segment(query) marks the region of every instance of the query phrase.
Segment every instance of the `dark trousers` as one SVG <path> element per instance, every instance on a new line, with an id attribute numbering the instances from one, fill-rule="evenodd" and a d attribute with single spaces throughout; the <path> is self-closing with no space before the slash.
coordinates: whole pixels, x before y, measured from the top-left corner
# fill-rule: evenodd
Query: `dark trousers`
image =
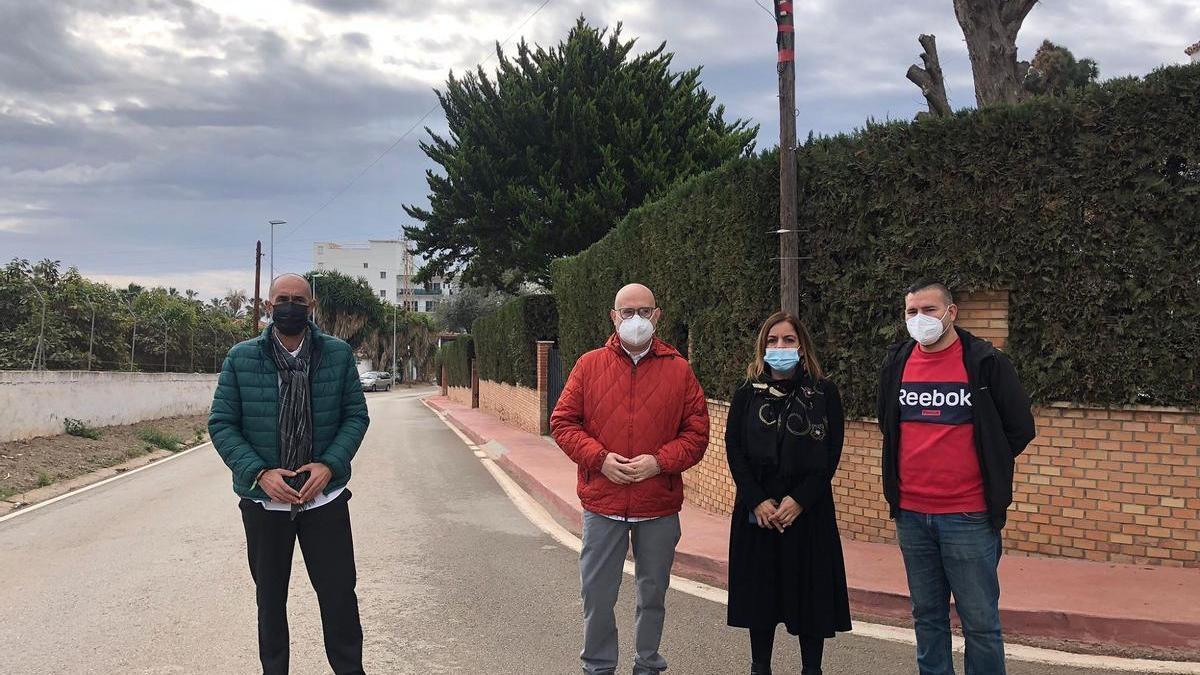
<path id="1" fill-rule="evenodd" d="M 356 577 L 348 502 L 351 495 L 347 489 L 335 500 L 318 508 L 300 512 L 293 521 L 290 512 L 270 511 L 257 502 L 244 499 L 239 504 L 246 533 L 249 564 L 257 594 L 259 649 L 264 675 L 287 675 L 289 668 L 289 634 L 286 608 L 295 541 L 299 541 L 310 580 L 318 597 L 326 655 L 334 673 L 341 675 L 361 674 L 363 637 L 355 591 Z"/>
<path id="2" fill-rule="evenodd" d="M 752 659 L 753 663 L 762 666 L 770 666 L 772 661 L 776 627 L 773 625 L 750 629 Z M 824 638 L 816 637 L 799 636 L 802 661 L 802 675 L 815 674 L 821 674 L 823 656 Z"/>

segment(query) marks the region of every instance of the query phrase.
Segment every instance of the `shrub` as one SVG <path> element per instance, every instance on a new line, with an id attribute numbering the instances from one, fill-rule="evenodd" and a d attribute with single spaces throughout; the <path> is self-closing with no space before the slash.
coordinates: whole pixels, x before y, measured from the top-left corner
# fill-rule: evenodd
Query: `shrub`
<path id="1" fill-rule="evenodd" d="M 97 429 L 87 425 L 84 421 L 72 418 L 64 418 L 64 430 L 69 435 L 95 440 L 101 438 L 101 432 Z"/>
<path id="2" fill-rule="evenodd" d="M 445 344 L 438 350 L 437 361 L 439 379 L 443 370 L 440 366 L 445 365 L 445 369 L 448 386 L 471 387 L 471 362 L 474 357 L 473 341 L 471 335 L 460 335 L 453 341 Z"/>
<path id="3" fill-rule="evenodd" d="M 871 124 L 856 134 L 810 140 L 798 151 L 798 210 L 801 233 L 801 313 L 852 415 L 872 412 L 878 366 L 887 344 L 902 336 L 902 291 L 918 277 L 940 277 L 956 291 L 1010 290 L 1009 352 L 1035 400 L 1111 404 L 1193 405 L 1199 400 L 1200 272 L 1200 136 L 1194 129 L 1200 110 L 1200 66 L 1162 68 L 1143 79 L 1120 79 L 1064 97 L 991 108 L 912 123 Z M 665 313 L 659 333 L 689 354 L 708 395 L 726 399 L 742 377 L 758 324 L 777 307 L 778 279 L 777 200 L 777 153 L 766 153 L 696 177 L 625 217 L 605 238 L 577 256 L 556 261 L 552 269 L 565 367 L 611 333 L 606 312 L 619 285 L 638 280 L 653 288 Z"/>
<path id="4" fill-rule="evenodd" d="M 476 320 L 472 330 L 480 379 L 532 388 L 537 388 L 537 356 L 536 343 L 540 340 L 555 340 L 558 336 L 558 315 L 553 295 L 534 295 L 514 298 L 493 313 Z"/>

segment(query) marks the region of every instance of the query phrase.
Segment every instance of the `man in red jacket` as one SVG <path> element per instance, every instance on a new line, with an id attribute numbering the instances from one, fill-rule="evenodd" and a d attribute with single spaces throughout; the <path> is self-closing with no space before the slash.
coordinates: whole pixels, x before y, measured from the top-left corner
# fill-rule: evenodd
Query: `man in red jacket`
<path id="1" fill-rule="evenodd" d="M 686 360 L 675 349 L 653 335 L 661 314 L 650 289 L 635 283 L 620 289 L 610 315 L 616 331 L 604 347 L 583 355 L 575 365 L 551 418 L 552 435 L 560 447 L 578 466 L 578 492 L 584 511 L 583 544 L 580 560 L 584 621 L 583 672 L 590 674 L 615 673 L 618 663 L 618 642 L 614 612 L 627 551 L 632 541 L 637 591 L 635 675 L 648 675 L 666 670 L 667 662 L 659 652 L 671 568 L 680 534 L 679 515 L 683 500 L 682 473 L 700 461 L 708 444 L 708 414 L 704 393 Z"/>

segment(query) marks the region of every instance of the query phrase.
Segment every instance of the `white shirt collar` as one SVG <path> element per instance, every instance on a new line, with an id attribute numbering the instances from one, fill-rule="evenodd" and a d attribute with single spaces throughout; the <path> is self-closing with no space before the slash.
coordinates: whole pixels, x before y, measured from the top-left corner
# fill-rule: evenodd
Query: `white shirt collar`
<path id="1" fill-rule="evenodd" d="M 646 349 L 637 354 L 635 354 L 626 347 L 623 342 L 621 344 L 622 348 L 632 359 L 635 364 L 639 363 L 641 359 L 647 355 L 653 345 L 653 341 Z"/>

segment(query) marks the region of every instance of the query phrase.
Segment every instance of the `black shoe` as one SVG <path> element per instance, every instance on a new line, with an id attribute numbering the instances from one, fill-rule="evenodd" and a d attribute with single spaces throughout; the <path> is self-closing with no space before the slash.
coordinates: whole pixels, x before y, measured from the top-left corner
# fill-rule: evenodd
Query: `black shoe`
<path id="1" fill-rule="evenodd" d="M 751 668 L 750 675 L 771 675 L 771 668 L 770 664 L 752 663 Z"/>

